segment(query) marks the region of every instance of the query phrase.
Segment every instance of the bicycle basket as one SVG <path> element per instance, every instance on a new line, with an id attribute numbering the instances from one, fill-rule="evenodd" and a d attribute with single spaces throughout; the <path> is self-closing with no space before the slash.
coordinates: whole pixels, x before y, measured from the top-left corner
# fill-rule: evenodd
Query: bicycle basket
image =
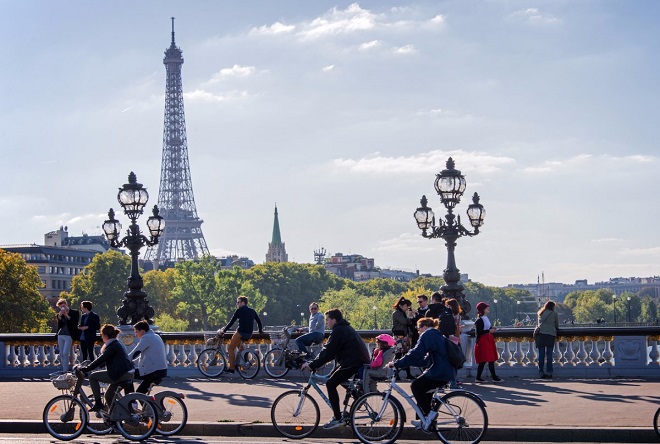
<path id="1" fill-rule="evenodd" d="M 77 379 L 74 375 L 70 373 L 65 373 L 67 374 L 62 374 L 51 378 L 51 381 L 56 388 L 62 390 L 68 390 L 74 387 L 77 381 Z"/>
<path id="2" fill-rule="evenodd" d="M 282 332 L 279 332 L 275 333 L 270 333 L 270 341 L 272 345 L 281 345 L 286 341 L 286 337 Z"/>
<path id="3" fill-rule="evenodd" d="M 212 347 L 216 348 L 220 346 L 222 344 L 223 338 L 217 334 L 206 334 L 204 335 L 205 341 L 205 343 L 207 347 Z"/>

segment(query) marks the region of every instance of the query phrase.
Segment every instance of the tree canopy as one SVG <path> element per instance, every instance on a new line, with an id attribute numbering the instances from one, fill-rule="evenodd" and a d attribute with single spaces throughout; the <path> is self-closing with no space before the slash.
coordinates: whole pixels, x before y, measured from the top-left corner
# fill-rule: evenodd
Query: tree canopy
<path id="1" fill-rule="evenodd" d="M 0 249 L 0 300 L 3 306 L 3 314 L 0 318 L 0 333 L 24 333 L 45 332 L 49 331 L 48 323 L 55 315 L 49 304 L 39 292 L 39 288 L 43 287 L 43 283 L 38 275 L 37 268 L 27 264 L 20 254 L 7 252 Z"/>

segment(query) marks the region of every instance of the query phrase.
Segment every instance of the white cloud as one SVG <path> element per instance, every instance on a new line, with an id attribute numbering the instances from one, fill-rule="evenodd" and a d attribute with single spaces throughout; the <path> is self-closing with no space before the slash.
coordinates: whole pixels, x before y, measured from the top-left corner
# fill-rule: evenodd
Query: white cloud
<path id="1" fill-rule="evenodd" d="M 405 174 L 425 172 L 437 172 L 438 165 L 444 165 L 449 157 L 461 157 L 461 163 L 459 169 L 477 169 L 481 172 L 487 173 L 499 170 L 503 167 L 514 162 L 511 158 L 476 152 L 452 151 L 445 151 L 436 150 L 410 156 L 386 157 L 377 153 L 372 156 L 359 159 L 334 159 L 331 163 L 331 167 L 336 171 L 365 174 Z"/>
<path id="2" fill-rule="evenodd" d="M 323 66 L 322 71 L 327 72 L 328 72 L 334 69 L 335 65 L 329 65 L 324 67 Z"/>
<path id="3" fill-rule="evenodd" d="M 247 91 L 231 91 L 225 94 L 218 94 L 210 92 L 205 90 L 198 89 L 188 93 L 184 93 L 185 100 L 197 101 L 204 102 L 221 102 L 246 98 L 249 96 Z"/>
<path id="4" fill-rule="evenodd" d="M 655 256 L 660 256 L 660 247 L 650 247 L 648 248 L 632 248 L 622 249 L 620 252 L 621 254 L 631 256 L 646 256 L 650 255 Z"/>
<path id="5" fill-rule="evenodd" d="M 428 21 L 431 23 L 434 24 L 444 24 L 445 21 L 444 16 L 440 15 L 437 15 Z"/>
<path id="6" fill-rule="evenodd" d="M 594 156 L 590 154 L 582 153 L 566 159 L 550 160 L 546 160 L 541 164 L 524 168 L 521 171 L 532 174 L 541 173 L 550 173 L 588 168 L 593 169 L 596 164 L 604 166 L 614 166 L 619 164 L 634 163 L 649 163 L 658 162 L 660 159 L 654 156 L 642 155 L 616 156 L 606 155 Z"/>
<path id="7" fill-rule="evenodd" d="M 373 41 L 366 42 L 361 44 L 358 48 L 361 51 L 365 51 L 373 49 L 378 47 L 382 45 L 382 42 L 378 40 L 371 40 Z"/>
<path id="8" fill-rule="evenodd" d="M 295 25 L 286 25 L 280 22 L 276 22 L 270 26 L 264 25 L 260 27 L 253 28 L 250 30 L 250 34 L 257 35 L 274 35 L 290 33 L 295 29 Z"/>
<path id="9" fill-rule="evenodd" d="M 368 10 L 362 9 L 356 2 L 343 10 L 334 8 L 324 15 L 313 20 L 310 23 L 302 25 L 302 30 L 296 33 L 304 39 L 316 39 L 328 36 L 351 33 L 373 29 L 376 25 L 376 16 Z"/>
<path id="10" fill-rule="evenodd" d="M 246 77 L 254 74 L 256 70 L 254 66 L 248 66 L 234 65 L 230 68 L 225 68 L 221 69 L 218 73 L 214 74 L 209 82 L 211 83 L 220 81 L 227 78 Z"/>
<path id="11" fill-rule="evenodd" d="M 549 14 L 544 14 L 540 12 L 538 8 L 527 8 L 527 9 L 516 11 L 510 16 L 517 19 L 522 19 L 526 21 L 531 24 L 557 24 L 562 21 L 556 17 Z"/>
<path id="12" fill-rule="evenodd" d="M 378 246 L 372 249 L 377 252 L 381 252 L 394 251 L 394 252 L 405 251 L 422 252 L 437 251 L 437 245 L 431 242 L 428 242 L 429 239 L 424 238 L 417 233 L 416 234 L 408 233 L 404 233 L 399 236 L 394 238 L 379 241 Z"/>
<path id="13" fill-rule="evenodd" d="M 417 52 L 417 51 L 414 46 L 414 45 L 411 44 L 400 47 L 398 47 L 394 48 L 394 53 L 399 54 L 412 54 Z"/>

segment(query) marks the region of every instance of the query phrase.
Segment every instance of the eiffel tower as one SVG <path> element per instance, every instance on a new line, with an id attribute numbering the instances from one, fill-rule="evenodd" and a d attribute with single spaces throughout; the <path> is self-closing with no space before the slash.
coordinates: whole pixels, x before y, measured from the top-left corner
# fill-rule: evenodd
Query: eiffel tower
<path id="1" fill-rule="evenodd" d="M 197 215 L 192 186 L 188 155 L 181 72 L 183 62 L 182 51 L 175 45 L 174 20 L 172 16 L 171 46 L 166 50 L 163 62 L 166 68 L 166 86 L 162 161 L 158 205 L 161 215 L 165 221 L 165 230 L 157 245 L 148 249 L 145 255 L 145 260 L 153 260 L 156 269 L 160 266 L 170 266 L 178 260 L 196 259 L 206 254 L 210 254 L 201 229 L 202 220 Z"/>

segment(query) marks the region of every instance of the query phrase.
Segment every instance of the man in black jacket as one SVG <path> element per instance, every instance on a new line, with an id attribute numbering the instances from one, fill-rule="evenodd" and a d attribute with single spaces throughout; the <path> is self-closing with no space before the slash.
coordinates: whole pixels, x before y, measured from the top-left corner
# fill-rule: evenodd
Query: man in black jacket
<path id="1" fill-rule="evenodd" d="M 330 430 L 343 424 L 341 416 L 340 403 L 337 387 L 342 383 L 349 380 L 364 365 L 370 362 L 369 352 L 364 342 L 358 334 L 343 317 L 341 310 L 335 308 L 325 312 L 326 328 L 332 330 L 327 342 L 315 360 L 302 366 L 302 370 L 307 369 L 315 370 L 334 359 L 336 360 L 338 365 L 326 383 L 328 398 L 332 407 L 334 417 L 322 427 Z"/>
<path id="2" fill-rule="evenodd" d="M 80 305 L 81 310 L 83 313 L 80 320 L 80 325 L 77 327 L 80 331 L 80 341 L 83 361 L 88 360 L 93 361 L 95 358 L 94 348 L 97 338 L 97 334 L 100 329 L 100 320 L 99 315 L 92 311 L 92 302 L 88 301 L 82 301 Z"/>

